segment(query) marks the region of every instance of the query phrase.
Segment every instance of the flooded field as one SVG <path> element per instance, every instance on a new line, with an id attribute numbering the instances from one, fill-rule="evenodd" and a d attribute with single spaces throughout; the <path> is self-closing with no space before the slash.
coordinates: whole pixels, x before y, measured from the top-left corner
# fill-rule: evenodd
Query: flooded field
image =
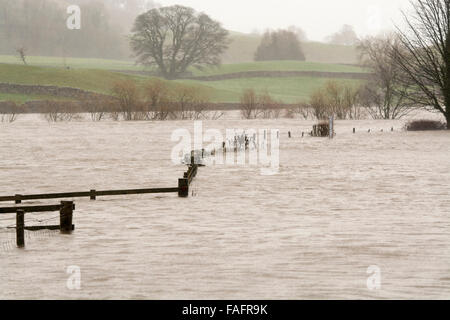
<path id="1" fill-rule="evenodd" d="M 96 201 L 75 198 L 74 222 L 77 230 L 71 235 L 27 232 L 26 249 L 14 248 L 15 231 L 6 227 L 15 225 L 15 215 L 0 215 L 0 298 L 55 299 L 387 299 L 450 299 L 450 132 L 404 132 L 402 121 L 337 121 L 335 139 L 301 137 L 301 131 L 310 131 L 313 122 L 287 119 L 247 121 L 230 118 L 226 120 L 202 122 L 204 128 L 217 128 L 224 132 L 227 128 L 280 129 L 280 169 L 277 175 L 262 175 L 258 166 L 217 165 L 201 167 L 193 185 L 194 196 L 184 199 L 171 194 L 100 198 Z M 0 195 L 159 187 L 176 187 L 186 168 L 171 162 L 171 151 L 176 143 L 171 141 L 172 131 L 183 127 L 193 132 L 194 122 L 92 122 L 86 121 L 50 124 L 36 116 L 30 115 L 13 124 L 0 124 Z M 58 213 L 26 214 L 26 225 L 59 224 Z M 66 283 L 71 276 L 67 271 L 72 266 L 80 267 L 81 289 L 73 291 Z M 378 288 L 368 287 L 368 268 L 380 276 Z M 33 201 L 26 204 L 57 204 L 60 200 Z"/>

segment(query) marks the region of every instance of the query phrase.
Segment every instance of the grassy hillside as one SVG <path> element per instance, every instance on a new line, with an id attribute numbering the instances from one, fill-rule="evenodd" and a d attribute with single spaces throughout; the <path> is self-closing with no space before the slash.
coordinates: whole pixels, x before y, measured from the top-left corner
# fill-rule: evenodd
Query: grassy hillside
<path id="1" fill-rule="evenodd" d="M 0 93 L 0 101 L 12 101 L 18 104 L 22 104 L 28 101 L 52 100 L 63 100 L 63 99 L 59 99 L 52 96 L 40 95 L 32 95 L 14 94 Z"/>
<path id="2" fill-rule="evenodd" d="M 0 82 L 7 83 L 25 84 L 34 85 L 51 85 L 65 87 L 72 87 L 100 93 L 107 93 L 114 82 L 123 79 L 127 79 L 131 78 L 140 81 L 143 77 L 134 76 L 102 70 L 84 69 L 72 69 L 68 70 L 63 68 L 50 68 L 31 66 L 0 64 Z"/>
<path id="3" fill-rule="evenodd" d="M 358 53 L 356 47 L 350 46 L 335 45 L 317 42 L 306 42 L 302 44 L 306 59 L 306 61 L 314 62 L 348 64 L 358 64 Z M 230 32 L 230 38 L 231 42 L 227 51 L 223 56 L 223 63 L 227 64 L 232 63 L 232 64 L 237 63 L 250 62 L 254 61 L 254 54 L 261 41 L 262 36 L 254 34 L 247 34 L 235 32 Z"/>
<path id="4" fill-rule="evenodd" d="M 100 93 L 109 94 L 112 86 L 117 80 L 132 79 L 140 85 L 145 83 L 150 77 L 134 75 L 95 69 L 68 69 L 56 67 L 47 67 L 27 66 L 15 64 L 0 64 L 0 82 L 33 85 L 50 85 L 77 88 Z M 313 90 L 323 85 L 329 79 L 325 78 L 299 77 L 291 77 L 287 78 L 244 78 L 206 82 L 190 80 L 178 80 L 171 82 L 187 84 L 201 87 L 208 92 L 214 102 L 239 102 L 243 89 L 252 88 L 260 92 L 267 91 L 275 98 L 285 103 L 293 103 L 301 101 L 306 101 Z M 315 71 L 338 72 L 366 72 L 358 67 L 330 64 L 312 63 L 306 62 L 274 61 L 272 62 L 249 63 L 230 65 L 225 65 L 220 68 L 200 71 L 196 71 L 196 75 L 202 75 L 223 74 L 248 71 Z M 0 93 L 0 100 L 12 100 L 18 102 L 33 100 L 49 99 L 50 97 Z M 80 66 L 90 66 L 91 60 L 76 59 Z M 98 65 L 107 66 L 115 62 L 99 60 Z M 342 78 L 337 80 L 356 84 L 359 81 Z"/>
<path id="5" fill-rule="evenodd" d="M 307 61 L 316 62 L 338 64 L 359 64 L 358 50 L 353 46 L 348 46 L 327 44 L 318 42 L 308 42 L 303 44 L 305 55 Z"/>
<path id="6" fill-rule="evenodd" d="M 150 77 L 130 75 L 105 70 L 85 69 L 72 69 L 68 70 L 63 68 L 28 66 L 12 64 L 0 64 L 0 83 L 8 83 L 30 85 L 46 85 L 77 88 L 98 93 L 109 94 L 114 83 L 121 80 L 130 79 L 136 81 L 138 85 L 143 85 Z M 47 96 L 26 95 L 16 94 L 8 94 L 0 92 L 0 101 L 9 100 L 17 102 L 24 102 L 32 100 L 42 100 L 52 98 Z M 221 90 L 206 86 L 199 83 L 195 85 L 205 88 L 214 100 L 220 99 L 220 97 L 228 96 L 228 92 L 221 92 Z"/>

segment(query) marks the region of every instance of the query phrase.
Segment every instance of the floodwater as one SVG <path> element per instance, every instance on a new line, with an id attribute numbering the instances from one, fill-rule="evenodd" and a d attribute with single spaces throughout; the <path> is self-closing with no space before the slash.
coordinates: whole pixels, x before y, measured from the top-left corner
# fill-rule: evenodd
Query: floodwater
<path id="1" fill-rule="evenodd" d="M 200 168 L 189 198 L 178 198 L 176 194 L 146 195 L 100 198 L 96 201 L 75 198 L 74 222 L 77 230 L 71 235 L 61 235 L 57 232 L 26 232 L 26 249 L 16 249 L 14 230 L 4 228 L 15 224 L 15 215 L 0 215 L 0 298 L 25 299 L 393 299 L 450 299 L 450 132 L 403 132 L 401 121 L 337 121 L 335 139 L 301 137 L 301 132 L 310 130 L 313 122 L 288 119 L 247 121 L 232 119 L 202 122 L 204 128 L 216 128 L 224 131 L 228 128 L 281 129 L 280 166 L 278 174 L 262 175 L 258 165 L 214 165 Z M 170 141 L 174 129 L 186 128 L 193 132 L 194 122 L 77 122 L 50 124 L 36 116 L 30 115 L 13 124 L 0 124 L 0 195 L 157 187 L 176 187 L 186 168 L 171 161 L 171 151 L 177 142 Z M 26 214 L 26 225 L 59 224 L 58 213 Z M 57 204 L 59 200 L 26 202 L 34 204 Z M 81 273 L 66 273 L 74 265 Z M 80 287 L 73 286 L 80 274 Z"/>

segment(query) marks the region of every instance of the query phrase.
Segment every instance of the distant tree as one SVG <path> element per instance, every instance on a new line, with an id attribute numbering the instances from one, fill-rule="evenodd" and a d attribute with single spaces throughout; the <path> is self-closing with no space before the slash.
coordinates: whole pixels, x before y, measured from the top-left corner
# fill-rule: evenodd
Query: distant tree
<path id="1" fill-rule="evenodd" d="M 278 30 L 280 31 L 269 32 L 271 31 L 266 32 L 263 37 L 261 43 L 257 49 L 255 56 L 255 61 L 282 60 L 298 60 L 303 61 L 305 60 L 305 56 L 302 49 L 301 44 L 297 36 L 294 32 L 286 30 Z"/>
<path id="2" fill-rule="evenodd" d="M 16 51 L 18 53 L 19 57 L 24 64 L 25 65 L 27 65 L 26 58 L 26 49 L 23 47 L 19 47 L 21 48 L 17 48 Z"/>
<path id="3" fill-rule="evenodd" d="M 341 29 L 341 30 L 327 37 L 327 42 L 338 45 L 344 45 L 349 46 L 356 45 L 358 41 L 358 37 L 352 26 L 348 25 L 344 25 Z"/>
<path id="4" fill-rule="evenodd" d="M 402 47 L 398 48 L 393 47 L 392 58 L 405 75 L 404 79 L 405 83 L 411 85 L 413 89 L 409 94 L 409 98 L 422 107 L 441 113 L 447 119 L 447 129 L 450 129 L 450 0 L 418 0 L 412 3 L 415 13 L 410 19 L 404 14 L 408 32 L 398 30 L 399 36 Z"/>
<path id="5" fill-rule="evenodd" d="M 139 64 L 156 66 L 163 77 L 171 80 L 186 72 L 189 66 L 200 68 L 205 65 L 220 65 L 220 56 L 228 46 L 228 33 L 220 24 L 203 13 L 198 13 L 191 8 L 177 5 L 173 6 L 153 9 L 137 17 L 132 31 L 131 42 L 131 47 Z"/>

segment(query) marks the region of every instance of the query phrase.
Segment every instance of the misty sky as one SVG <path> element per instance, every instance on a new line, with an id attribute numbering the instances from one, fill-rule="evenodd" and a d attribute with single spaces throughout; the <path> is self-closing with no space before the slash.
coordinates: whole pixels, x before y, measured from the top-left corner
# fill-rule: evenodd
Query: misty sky
<path id="1" fill-rule="evenodd" d="M 199 11 L 203 11 L 215 19 L 223 23 L 226 28 L 230 30 L 249 33 L 255 30 L 263 31 L 269 28 L 272 29 L 285 28 L 291 25 L 295 25 L 304 29 L 311 40 L 323 40 L 327 36 L 339 29 L 344 24 L 352 24 L 359 35 L 375 34 L 393 27 L 392 21 L 401 23 L 401 16 L 399 10 L 409 8 L 409 0 L 157 0 L 162 6 L 178 4 L 192 7 Z"/>

